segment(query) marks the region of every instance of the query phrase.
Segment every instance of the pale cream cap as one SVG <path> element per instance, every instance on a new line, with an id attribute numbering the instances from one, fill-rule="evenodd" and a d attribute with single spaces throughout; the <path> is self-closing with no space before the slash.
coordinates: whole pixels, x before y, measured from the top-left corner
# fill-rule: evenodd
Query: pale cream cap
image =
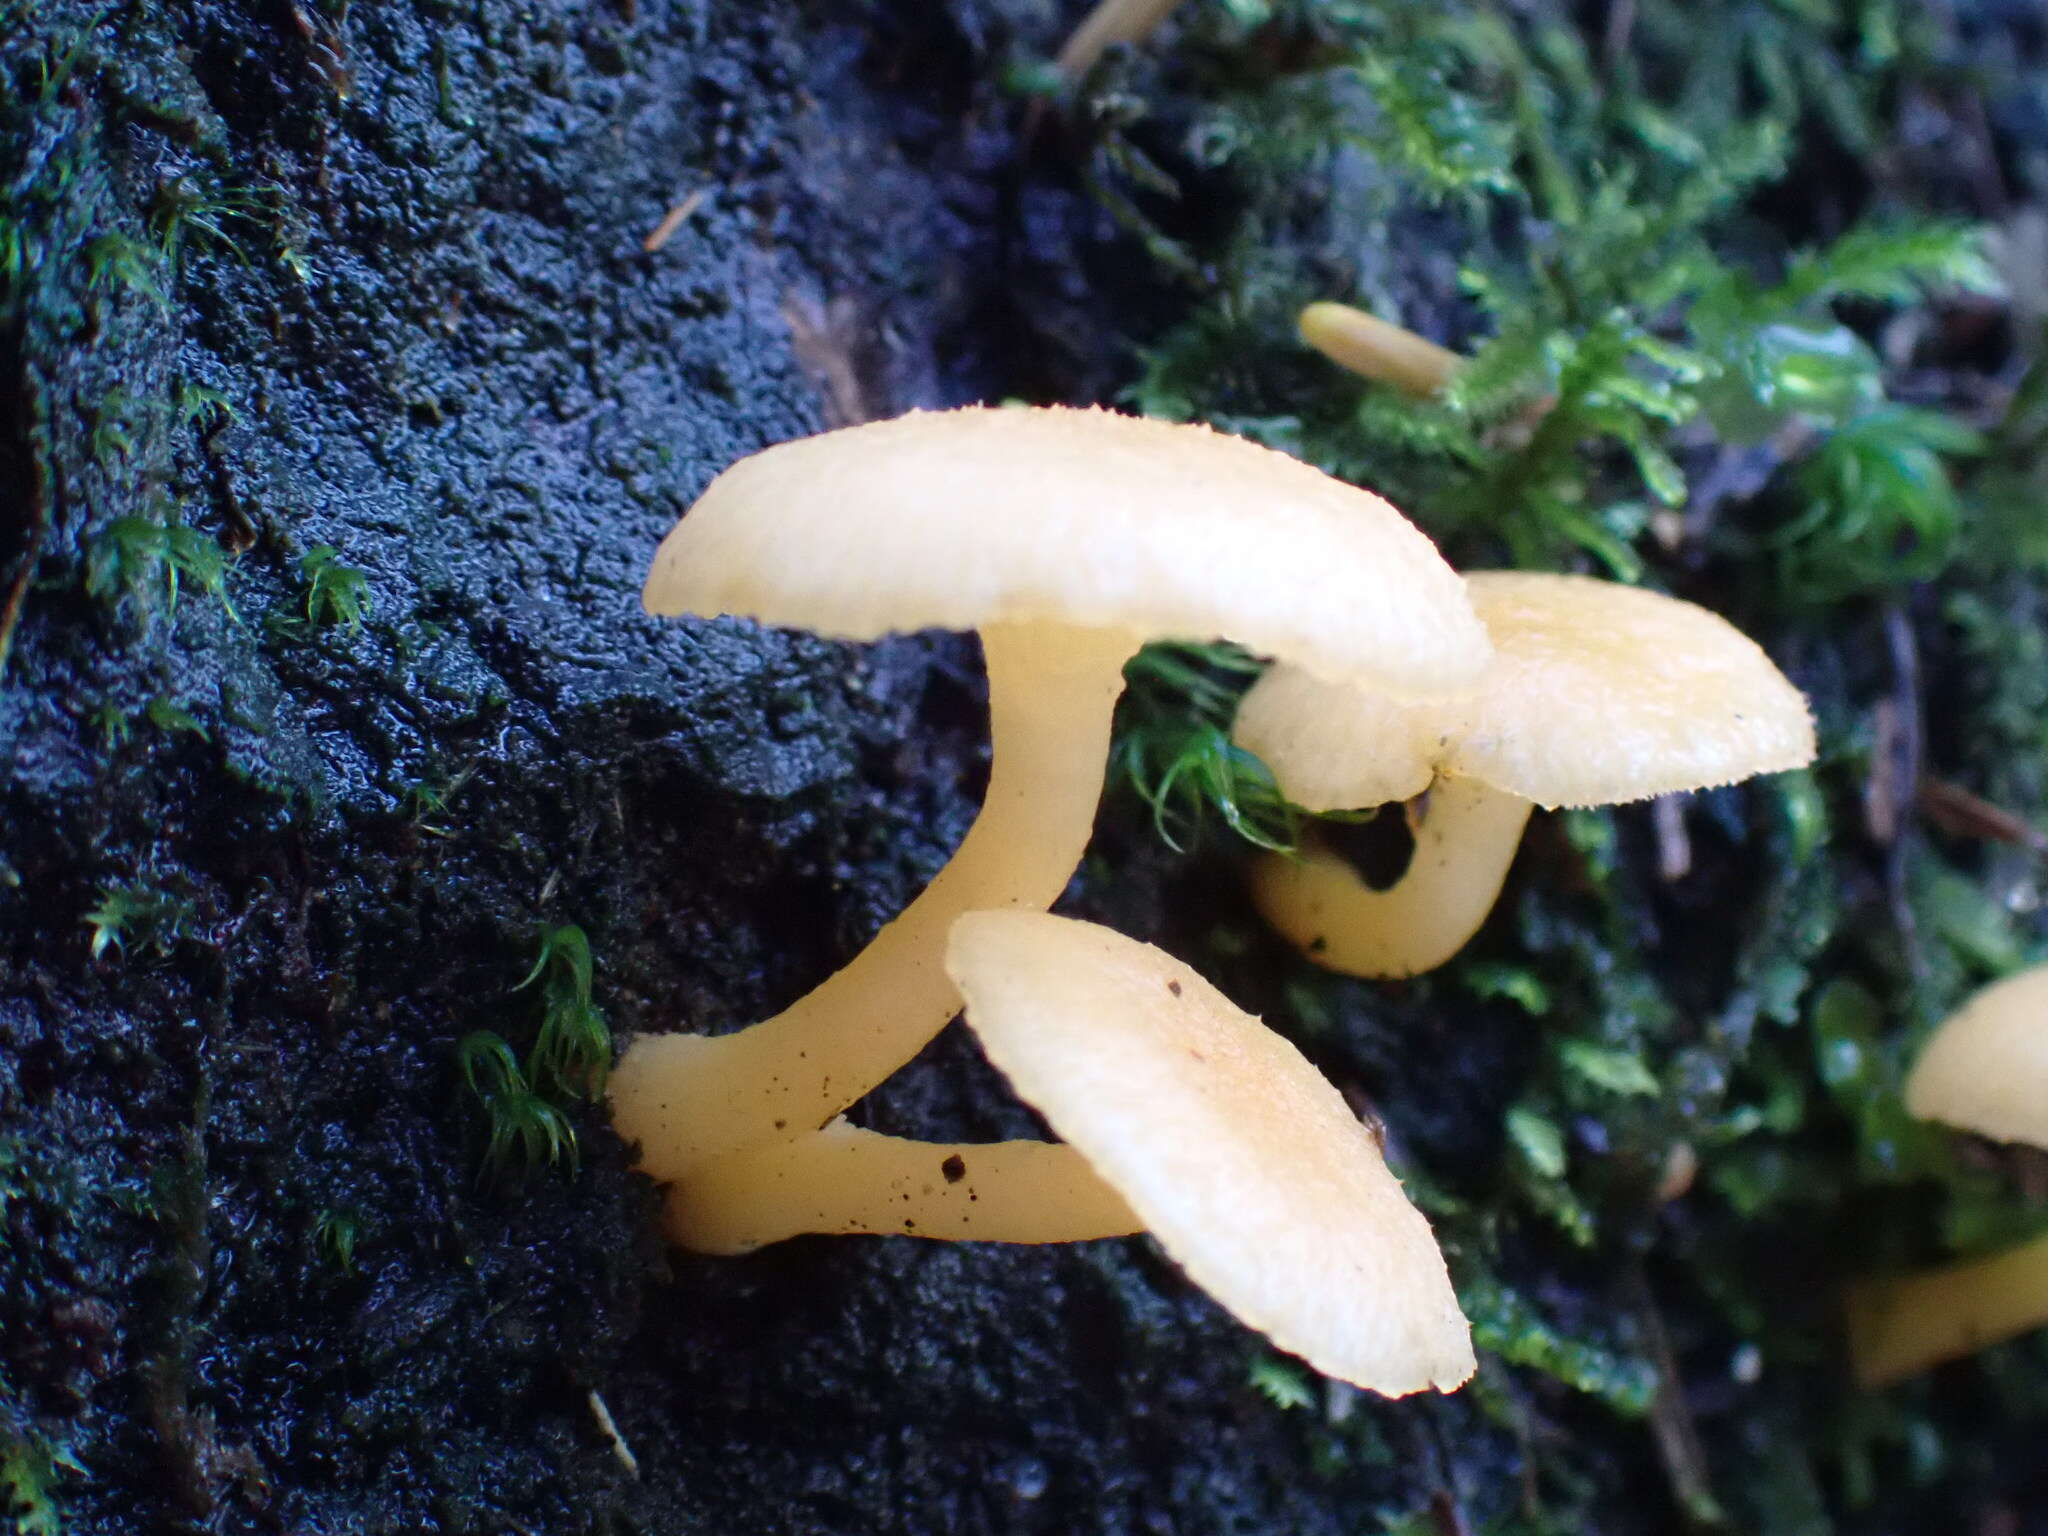
<path id="1" fill-rule="evenodd" d="M 1610 804 L 1717 785 L 1807 764 L 1814 754 L 1813 724 L 1805 700 L 1754 642 L 1709 609 L 1638 588 L 1581 576 L 1493 571 L 1467 577 L 1471 598 L 1494 643 L 1495 657 L 1475 691 L 1441 700 L 1403 701 L 1331 685 L 1278 664 L 1247 694 L 1234 727 L 1235 740 L 1266 761 L 1288 798 L 1314 811 L 1365 807 L 1413 797 L 1437 775 L 1470 777 L 1543 806 Z"/>
<path id="2" fill-rule="evenodd" d="M 1129 632 L 1142 638 L 1225 639 L 1295 662 L 1314 675 L 1414 694 L 1470 684 L 1489 654 L 1485 635 L 1458 580 L 1426 537 L 1383 500 L 1276 451 L 1204 428 L 1088 409 L 977 407 L 908 415 L 780 444 L 745 458 L 722 473 L 660 546 L 646 585 L 644 603 L 655 614 L 735 615 L 857 640 L 897 631 L 1045 621 Z"/>
<path id="3" fill-rule="evenodd" d="M 1943 1022 L 1926 1044 L 1910 1072 L 1905 1087 L 1906 1105 L 1915 1118 L 1934 1120 L 1998 1140 L 2048 1147 L 2048 965 L 2021 971 L 1976 993 L 1960 1010 Z"/>
<path id="4" fill-rule="evenodd" d="M 1429 1226 L 1388 1169 L 1376 1140 L 1301 1053 L 1164 952 L 1091 924 L 1039 913 L 974 912 L 953 926 L 946 967 L 967 999 L 967 1020 L 1013 1085 L 1122 1197 L 1190 1277 L 1238 1317 L 1323 1372 L 1391 1396 L 1461 1384 L 1476 1368 L 1468 1330 Z"/>

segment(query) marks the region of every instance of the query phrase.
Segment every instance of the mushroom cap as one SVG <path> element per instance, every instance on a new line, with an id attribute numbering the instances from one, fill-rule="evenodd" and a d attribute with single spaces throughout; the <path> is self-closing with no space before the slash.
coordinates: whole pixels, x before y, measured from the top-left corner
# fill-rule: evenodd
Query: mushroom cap
<path id="1" fill-rule="evenodd" d="M 1913 1065 L 1905 1086 L 1906 1105 L 1914 1117 L 1935 1120 L 1995 1139 L 2048 1147 L 2048 965 L 2022 971 L 1979 991 L 1937 1028 Z"/>
<path id="2" fill-rule="evenodd" d="M 1045 621 L 1189 640 L 1224 638 L 1295 661 L 1316 675 L 1414 693 L 1468 684 L 1485 663 L 1488 643 L 1458 580 L 1426 537 L 1383 500 L 1273 450 L 1207 429 L 1090 409 L 971 407 L 870 423 L 772 446 L 721 473 L 660 546 L 643 592 L 653 614 L 735 615 L 855 640 L 893 632 Z"/>
<path id="3" fill-rule="evenodd" d="M 1190 1276 L 1237 1316 L 1324 1372 L 1388 1395 L 1456 1387 L 1475 1369 L 1468 1329 L 1428 1224 L 1387 1168 L 1377 1141 L 1302 1054 L 1174 958 L 1102 927 L 1046 914 L 984 911 L 963 915 L 952 928 L 946 967 L 966 998 L 968 1022 L 1011 1083 L 1123 1198 Z"/>
<path id="4" fill-rule="evenodd" d="M 1239 743 L 1265 760 L 1288 797 L 1312 811 L 1358 808 L 1411 798 L 1438 776 L 1466 776 L 1545 806 L 1611 804 L 1711 786 L 1806 764 L 1814 754 L 1813 724 L 1805 700 L 1754 642 L 1710 610 L 1654 592 L 1582 576 L 1492 571 L 1467 577 L 1468 591 L 1496 651 L 1476 690 L 1449 699 L 1408 701 L 1332 686 L 1282 662 L 1246 694 L 1233 731 Z"/>

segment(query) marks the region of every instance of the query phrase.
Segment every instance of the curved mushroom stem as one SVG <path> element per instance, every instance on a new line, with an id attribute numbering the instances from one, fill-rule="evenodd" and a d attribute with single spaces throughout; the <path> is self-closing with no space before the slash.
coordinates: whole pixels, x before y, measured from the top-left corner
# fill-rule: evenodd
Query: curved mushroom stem
<path id="1" fill-rule="evenodd" d="M 666 1232 L 677 1245 L 705 1253 L 736 1254 L 804 1233 L 898 1235 L 939 1239 L 1039 1244 L 1128 1235 L 1145 1229 L 1126 1203 L 1070 1145 L 1032 1140 L 952 1145 L 886 1136 L 838 1121 L 799 1138 L 732 1153 L 671 1187 L 665 1205 Z"/>
<path id="2" fill-rule="evenodd" d="M 1429 971 L 1455 954 L 1480 927 L 1496 901 L 1532 808 L 1531 802 L 1468 779 L 1441 780 L 1427 793 L 1426 808 L 1413 822 L 1415 847 L 1408 869 L 1390 889 L 1374 890 L 1349 863 L 1324 846 L 1305 846 L 1297 856 L 1263 855 L 1252 866 L 1253 901 L 1267 921 L 1319 966 L 1364 977 L 1403 977 Z"/>
<path id="3" fill-rule="evenodd" d="M 1104 779 L 1114 705 L 1123 687 L 1122 669 L 1140 642 L 1129 632 L 1014 623 L 982 631 L 989 682 L 992 754 L 990 782 L 981 812 L 950 860 L 919 896 L 846 966 L 780 1014 L 736 1033 L 718 1037 L 684 1034 L 643 1035 L 629 1047 L 610 1079 L 609 1095 L 619 1135 L 641 1143 L 641 1167 L 658 1179 L 679 1179 L 709 1160 L 758 1143 L 791 1139 L 817 1130 L 913 1057 L 962 1007 L 942 962 L 948 930 L 961 912 L 998 908 L 1047 909 L 1067 885 L 1090 837 Z"/>
<path id="4" fill-rule="evenodd" d="M 1988 1257 L 1914 1274 L 1861 1281 L 1850 1289 L 1847 1306 L 1849 1351 L 1856 1380 L 1865 1388 L 1876 1388 L 2048 1324 L 2048 1234 Z"/>

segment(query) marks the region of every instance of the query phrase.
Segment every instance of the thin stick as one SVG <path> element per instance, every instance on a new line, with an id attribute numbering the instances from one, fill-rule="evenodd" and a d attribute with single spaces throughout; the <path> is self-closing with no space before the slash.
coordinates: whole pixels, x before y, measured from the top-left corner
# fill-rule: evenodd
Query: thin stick
<path id="1" fill-rule="evenodd" d="M 699 188 L 677 202 L 643 240 L 643 252 L 650 254 L 660 251 L 676 233 L 687 219 L 702 206 L 709 194 L 709 188 Z"/>
<path id="2" fill-rule="evenodd" d="M 618 1459 L 631 1476 L 638 1478 L 640 1474 L 637 1458 L 626 1443 L 605 1402 L 597 1390 L 593 1389 L 588 1392 L 588 1401 L 600 1429 L 608 1439 Z"/>
<path id="3" fill-rule="evenodd" d="M 38 564 L 51 521 L 46 469 L 32 442 L 27 449 L 31 467 L 29 500 L 33 513 L 33 521 L 27 544 L 20 558 L 19 567 L 0 606 L 0 680 L 4 678 L 14 638 L 29 587 Z"/>

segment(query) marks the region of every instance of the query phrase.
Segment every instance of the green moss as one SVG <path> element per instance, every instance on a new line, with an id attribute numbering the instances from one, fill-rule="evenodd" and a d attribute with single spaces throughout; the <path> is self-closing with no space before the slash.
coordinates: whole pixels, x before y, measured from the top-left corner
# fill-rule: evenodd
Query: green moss
<path id="1" fill-rule="evenodd" d="M 298 562 L 300 573 L 305 580 L 304 609 L 306 620 L 316 626 L 340 626 L 352 631 L 359 630 L 374 605 L 367 573 L 341 562 L 339 550 L 323 544 L 306 553 Z"/>
<path id="2" fill-rule="evenodd" d="M 169 893 L 137 883 L 104 885 L 96 905 L 81 920 L 91 932 L 90 957 L 98 961 L 110 950 L 132 953 L 147 948 L 166 956 L 190 928 L 196 914 L 190 902 Z"/>
<path id="3" fill-rule="evenodd" d="M 10 1520 L 17 1536 L 61 1536 L 63 1525 L 57 1491 L 62 1474 L 83 1475 L 84 1468 L 66 1447 L 55 1445 L 32 1432 L 14 1432 L 0 1426 L 0 1517 Z"/>
<path id="4" fill-rule="evenodd" d="M 241 258 L 240 227 L 256 224 L 262 202 L 256 195 L 210 185 L 198 177 L 186 175 L 161 182 L 149 205 L 150 226 L 167 262 L 175 266 L 189 253 L 213 250 Z"/>
<path id="5" fill-rule="evenodd" d="M 1546 1322 L 1522 1295 L 1489 1277 L 1460 1284 L 1460 1301 L 1472 1322 L 1475 1345 L 1515 1365 L 1531 1368 L 1602 1402 L 1624 1416 L 1635 1418 L 1647 1413 L 1657 1380 L 1649 1364 L 1586 1340 L 1571 1338 Z"/>
<path id="6" fill-rule="evenodd" d="M 1248 843 L 1280 851 L 1294 846 L 1299 816 L 1285 801 L 1265 764 L 1229 740 L 1228 728 L 1239 698 L 1262 667 L 1234 645 L 1203 646 L 1156 644 L 1143 649 L 1126 667 L 1127 690 L 1120 706 L 1109 777 L 1134 793 L 1150 811 L 1156 833 L 1176 851 L 1198 840 L 1210 818 L 1216 819 Z"/>
<path id="7" fill-rule="evenodd" d="M 577 1133 L 564 1110 L 577 1100 L 594 1101 L 602 1095 L 611 1064 L 611 1032 L 591 1001 L 594 967 L 586 935 L 573 924 L 544 929 L 537 961 L 515 990 L 539 985 L 542 1013 L 523 1063 L 505 1037 L 491 1030 L 472 1032 L 457 1047 L 457 1064 L 466 1088 L 483 1115 L 487 1134 L 482 1166 L 487 1176 L 498 1177 L 523 1170 L 565 1163 L 573 1173 L 579 1162 Z"/>
<path id="8" fill-rule="evenodd" d="M 462 1080 L 484 1119 L 487 1139 L 481 1163 L 486 1177 L 502 1177 L 515 1172 L 566 1163 L 573 1174 L 580 1160 L 575 1131 L 559 1109 L 535 1092 L 510 1045 L 494 1031 L 477 1031 L 465 1037 L 457 1046 L 456 1059 Z"/>
<path id="9" fill-rule="evenodd" d="M 340 1210 L 327 1210 L 319 1213 L 314 1224 L 314 1243 L 324 1260 L 344 1274 L 353 1274 L 355 1270 L 355 1253 L 361 1233 L 361 1223 L 353 1213 Z"/>
<path id="10" fill-rule="evenodd" d="M 129 291 L 160 301 L 166 297 L 161 281 L 162 263 L 160 253 L 145 242 L 123 232 L 111 231 L 94 236 L 86 242 L 82 254 L 85 266 L 87 292 L 108 295 Z"/>
<path id="11" fill-rule="evenodd" d="M 130 514 L 113 519 L 95 532 L 84 571 L 87 592 L 117 607 L 131 603 L 147 613 L 160 603 L 166 611 L 174 611 L 183 586 L 191 585 L 220 601 L 232 617 L 235 611 L 225 592 L 230 561 L 215 539 L 183 523 Z"/>
<path id="12" fill-rule="evenodd" d="M 1248 1382 L 1257 1392 L 1275 1407 L 1282 1410 L 1307 1409 L 1315 1405 L 1316 1395 L 1307 1372 L 1298 1363 L 1273 1355 L 1262 1355 L 1252 1360 L 1247 1371 Z"/>
<path id="13" fill-rule="evenodd" d="M 539 984 L 543 1013 L 525 1068 L 536 1090 L 552 1098 L 598 1100 L 602 1095 L 611 1064 L 612 1042 L 609 1028 L 592 1004 L 593 962 L 585 933 L 573 924 L 545 929 L 535 966 L 519 984 L 520 989 Z"/>

